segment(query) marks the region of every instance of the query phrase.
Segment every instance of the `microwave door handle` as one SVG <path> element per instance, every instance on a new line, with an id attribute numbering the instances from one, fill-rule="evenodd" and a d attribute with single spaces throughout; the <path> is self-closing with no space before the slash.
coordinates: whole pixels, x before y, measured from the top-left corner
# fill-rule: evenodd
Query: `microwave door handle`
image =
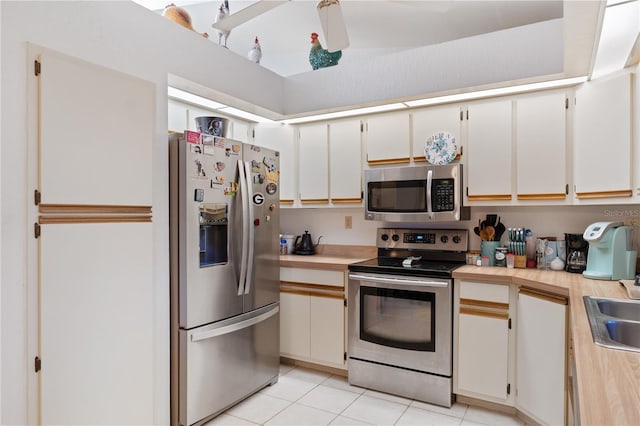
<path id="1" fill-rule="evenodd" d="M 427 173 L 426 193 L 427 209 L 427 213 L 430 219 L 432 217 L 432 183 L 433 173 L 432 169 L 429 169 Z"/>
<path id="2" fill-rule="evenodd" d="M 242 160 L 238 160 L 238 168 L 242 210 L 242 245 L 240 275 L 238 285 L 238 296 L 243 296 L 245 289 L 245 283 L 247 275 L 248 241 L 249 239 L 249 210 L 248 206 L 249 202 L 248 186 L 245 174 L 244 164 Z"/>
<path id="3" fill-rule="evenodd" d="M 246 263 L 247 267 L 246 272 L 246 281 L 244 294 L 250 294 L 253 273 L 254 257 L 255 235 L 255 222 L 254 224 L 255 217 L 253 204 L 251 200 L 253 200 L 253 193 L 252 186 L 250 181 L 251 177 L 251 166 L 249 161 L 244 162 L 246 179 L 247 199 L 246 208 L 248 212 L 248 257 Z"/>

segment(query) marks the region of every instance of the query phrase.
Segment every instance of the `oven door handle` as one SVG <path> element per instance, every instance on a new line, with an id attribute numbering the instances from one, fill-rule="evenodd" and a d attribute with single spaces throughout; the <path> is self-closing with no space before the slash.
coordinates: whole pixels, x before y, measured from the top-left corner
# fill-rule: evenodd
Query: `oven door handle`
<path id="1" fill-rule="evenodd" d="M 356 280 L 373 282 L 374 283 L 404 285 L 416 285 L 426 287 L 448 287 L 450 282 L 444 281 L 437 281 L 417 279 L 393 278 L 388 278 L 377 276 L 365 275 L 353 274 L 349 274 L 349 278 Z"/>

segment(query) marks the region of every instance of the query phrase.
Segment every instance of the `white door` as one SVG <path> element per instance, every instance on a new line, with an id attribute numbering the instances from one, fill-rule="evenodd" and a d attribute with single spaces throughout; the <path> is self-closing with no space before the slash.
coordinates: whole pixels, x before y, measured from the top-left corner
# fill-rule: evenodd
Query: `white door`
<path id="1" fill-rule="evenodd" d="M 254 144 L 275 150 L 280 153 L 280 175 L 279 179 L 280 191 L 280 200 L 281 204 L 293 204 L 295 197 L 296 180 L 295 169 L 294 134 L 293 127 L 288 125 L 276 125 L 258 124 L 255 129 Z"/>
<path id="2" fill-rule="evenodd" d="M 44 224 L 39 240 L 41 257 L 40 306 L 41 409 L 42 424 L 62 425 L 79 424 L 153 424 L 153 296 L 151 276 L 152 267 L 152 224 L 148 223 L 104 223 Z"/>
<path id="3" fill-rule="evenodd" d="M 510 200 L 512 196 L 511 181 L 512 160 L 511 156 L 512 138 L 512 100 L 500 100 L 498 101 L 480 102 L 469 105 L 468 111 L 467 142 L 467 149 L 468 155 L 466 172 L 468 185 L 468 201 L 485 201 Z"/>
<path id="4" fill-rule="evenodd" d="M 329 124 L 329 157 L 330 179 L 330 195 L 332 203 L 360 203 L 362 199 L 362 161 L 361 138 L 361 124 L 360 120 L 335 121 Z"/>
<path id="5" fill-rule="evenodd" d="M 586 83 L 576 90 L 574 129 L 574 146 L 573 155 L 575 192 L 578 199 L 612 198 L 626 198 L 632 196 L 632 112 L 632 74 L 627 74 L 610 79 Z"/>
<path id="6" fill-rule="evenodd" d="M 398 163 L 409 163 L 410 159 L 410 115 L 407 113 L 392 113 L 383 115 L 375 115 L 368 118 L 367 123 L 367 131 L 365 136 L 367 161 L 369 165 L 374 165 Z"/>
<path id="7" fill-rule="evenodd" d="M 518 408 L 543 424 L 558 425 L 565 423 L 566 340 L 566 299 L 535 293 L 521 288 L 518 298 L 517 317 L 517 392 L 516 400 Z"/>
<path id="8" fill-rule="evenodd" d="M 566 171 L 566 94 L 561 92 L 544 95 L 538 94 L 518 99 L 516 103 L 516 148 L 517 196 L 519 200 L 564 200 L 566 196 L 566 186 L 567 182 Z"/>
<path id="9" fill-rule="evenodd" d="M 44 424 L 149 424 L 154 422 L 154 342 L 153 239 L 151 219 L 152 187 L 152 153 L 155 113 L 155 86 L 148 82 L 50 51 L 43 51 L 38 57 L 42 72 L 35 78 L 38 86 L 38 165 L 37 188 L 41 193 L 37 221 L 41 227 L 36 264 L 29 268 L 38 269 L 37 309 L 38 357 L 42 361 L 39 374 L 40 421 Z"/>
<path id="10" fill-rule="evenodd" d="M 329 193 L 328 134 L 328 128 L 326 124 L 319 125 L 311 125 L 300 127 L 299 132 L 299 150 L 298 155 L 299 173 L 298 180 L 299 184 L 300 202 L 303 204 L 328 204 Z"/>

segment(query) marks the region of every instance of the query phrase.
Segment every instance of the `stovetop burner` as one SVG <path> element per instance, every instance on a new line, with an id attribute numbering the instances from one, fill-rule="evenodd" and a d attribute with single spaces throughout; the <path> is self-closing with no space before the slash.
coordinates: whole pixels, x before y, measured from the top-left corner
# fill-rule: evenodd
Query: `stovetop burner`
<path id="1" fill-rule="evenodd" d="M 459 262 L 449 262 L 422 260 L 413 261 L 410 266 L 403 266 L 403 262 L 406 258 L 390 257 L 378 257 L 349 265 L 349 270 L 353 272 L 378 273 L 398 275 L 421 276 L 441 277 L 450 278 L 454 270 L 463 264 Z"/>
<path id="2" fill-rule="evenodd" d="M 436 230 L 379 228 L 377 234 L 378 257 L 349 265 L 349 271 L 354 272 L 375 273 L 430 277 L 439 277 L 450 278 L 454 270 L 465 263 L 465 255 L 468 245 L 468 237 L 467 230 Z M 409 261 L 410 256 L 415 260 Z"/>

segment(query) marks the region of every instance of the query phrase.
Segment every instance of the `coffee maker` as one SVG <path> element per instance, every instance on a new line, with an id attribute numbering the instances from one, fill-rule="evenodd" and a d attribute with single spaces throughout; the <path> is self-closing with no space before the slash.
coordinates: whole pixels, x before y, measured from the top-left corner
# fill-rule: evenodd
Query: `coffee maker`
<path id="1" fill-rule="evenodd" d="M 590 245 L 587 261 L 587 267 L 583 274 L 586 278 L 606 280 L 634 279 L 636 270 L 637 251 L 633 226 L 624 226 L 623 222 L 597 222 L 588 226 L 583 235 L 584 238 Z"/>
<path id="2" fill-rule="evenodd" d="M 583 234 L 571 234 L 565 233 L 565 244 L 566 248 L 565 263 L 565 271 L 572 273 L 581 273 L 586 269 L 589 246 L 588 242 L 583 239 Z"/>

